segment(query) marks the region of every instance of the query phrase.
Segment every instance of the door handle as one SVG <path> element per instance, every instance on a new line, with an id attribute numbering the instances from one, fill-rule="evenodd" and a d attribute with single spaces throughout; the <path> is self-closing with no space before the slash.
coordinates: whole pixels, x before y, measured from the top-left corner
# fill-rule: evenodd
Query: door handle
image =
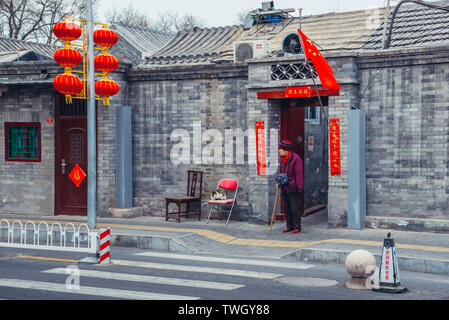
<path id="1" fill-rule="evenodd" d="M 63 160 L 62 158 L 61 165 L 61 173 L 64 174 L 65 174 L 66 163 L 64 158 Z"/>

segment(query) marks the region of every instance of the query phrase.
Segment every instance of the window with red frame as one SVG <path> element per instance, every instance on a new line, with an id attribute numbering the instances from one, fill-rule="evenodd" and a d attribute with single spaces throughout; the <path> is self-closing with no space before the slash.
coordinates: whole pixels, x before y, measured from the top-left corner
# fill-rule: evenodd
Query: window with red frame
<path id="1" fill-rule="evenodd" d="M 5 122 L 5 161 L 12 161 L 39 162 L 41 161 L 41 127 L 40 123 L 17 123 Z"/>

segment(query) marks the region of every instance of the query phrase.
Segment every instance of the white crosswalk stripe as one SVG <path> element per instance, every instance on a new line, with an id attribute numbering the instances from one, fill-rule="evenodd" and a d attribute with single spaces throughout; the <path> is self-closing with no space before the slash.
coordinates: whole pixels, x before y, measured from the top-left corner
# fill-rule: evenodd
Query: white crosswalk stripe
<path id="1" fill-rule="evenodd" d="M 174 259 L 180 259 L 198 261 L 212 262 L 227 263 L 248 265 L 259 266 L 263 266 L 279 268 L 284 268 L 305 270 L 313 267 L 313 265 L 301 263 L 295 263 L 278 261 L 256 260 L 234 258 L 216 257 L 206 256 L 192 255 L 171 253 L 159 252 L 144 252 L 136 254 L 137 256 L 155 257 Z"/>
<path id="2" fill-rule="evenodd" d="M 10 279 L 0 278 L 0 287 L 4 287 L 24 289 L 31 289 L 63 293 L 79 294 L 84 295 L 98 296 L 110 298 L 132 299 L 143 300 L 196 300 L 201 299 L 198 297 L 177 295 L 146 292 L 116 289 L 96 287 L 86 286 L 80 286 L 79 289 L 70 289 L 65 284 L 16 279 Z"/>
<path id="3" fill-rule="evenodd" d="M 263 271 L 277 270 L 281 269 L 289 273 L 312 268 L 313 265 L 272 260 L 217 256 L 212 256 L 197 254 L 168 253 L 153 251 L 134 253 L 134 256 L 140 261 L 113 259 L 110 265 L 93 265 L 78 270 L 80 279 L 89 278 L 96 282 L 82 281 L 82 285 L 77 289 L 60 281 L 50 281 L 33 278 L 33 280 L 15 279 L 8 277 L 0 277 L 0 288 L 7 288 L 39 290 L 55 293 L 73 294 L 75 298 L 81 295 L 109 298 L 155 300 L 195 300 L 210 297 L 211 293 L 226 292 L 243 288 L 253 282 L 245 278 L 265 280 L 272 280 L 283 276 L 283 274 Z M 55 267 L 47 270 L 38 272 L 49 275 L 68 275 L 67 268 Z M 200 274 L 189 279 L 189 272 Z M 135 268 L 142 268 L 135 275 Z M 131 290 L 119 289 L 125 286 Z M 170 273 L 178 275 L 170 277 Z M 108 270 L 108 266 L 113 268 Z M 199 278 L 203 280 L 195 280 Z"/>
<path id="4" fill-rule="evenodd" d="M 218 268 L 204 267 L 183 265 L 179 265 L 159 263 L 147 262 L 141 261 L 119 260 L 113 260 L 113 264 L 116 265 L 134 267 L 147 268 L 177 271 L 195 272 L 215 274 L 237 276 L 254 278 L 265 279 L 273 279 L 282 276 L 281 274 L 251 271 L 232 269 Z"/>
<path id="5" fill-rule="evenodd" d="M 183 286 L 198 288 L 222 290 L 234 290 L 242 287 L 245 285 L 238 284 L 214 282 L 210 281 L 193 280 L 177 278 L 161 277 L 142 275 L 127 274 L 114 272 L 108 272 L 82 269 L 79 276 L 82 278 L 87 277 L 116 280 L 129 281 L 144 283 L 149 283 L 170 285 Z M 66 268 L 56 268 L 43 271 L 44 273 L 61 274 L 66 274 Z"/>

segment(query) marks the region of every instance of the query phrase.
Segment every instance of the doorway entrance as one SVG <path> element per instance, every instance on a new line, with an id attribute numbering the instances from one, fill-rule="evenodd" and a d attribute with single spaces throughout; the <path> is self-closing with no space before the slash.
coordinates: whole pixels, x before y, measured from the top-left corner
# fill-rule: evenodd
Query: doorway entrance
<path id="1" fill-rule="evenodd" d="M 87 177 L 82 180 L 78 187 L 74 183 L 69 176 L 77 164 L 87 174 L 87 104 L 85 100 L 79 99 L 73 99 L 72 104 L 66 104 L 64 96 L 57 95 L 55 103 L 55 215 L 74 215 L 87 216 Z"/>
<path id="2" fill-rule="evenodd" d="M 327 127 L 325 121 L 320 121 L 320 106 L 318 98 L 299 98 L 295 99 L 285 99 L 281 100 L 281 112 L 280 139 L 290 140 L 293 144 L 293 151 L 299 155 L 303 161 L 304 185 L 304 191 L 302 194 L 302 215 L 305 216 L 325 208 L 327 204 L 328 176 L 327 163 Z M 284 220 L 284 214 L 283 201 L 281 201 L 281 213 L 277 216 L 277 220 Z M 322 97 L 323 106 L 328 106 L 328 97 Z M 313 120 L 311 117 L 312 113 L 314 116 Z"/>

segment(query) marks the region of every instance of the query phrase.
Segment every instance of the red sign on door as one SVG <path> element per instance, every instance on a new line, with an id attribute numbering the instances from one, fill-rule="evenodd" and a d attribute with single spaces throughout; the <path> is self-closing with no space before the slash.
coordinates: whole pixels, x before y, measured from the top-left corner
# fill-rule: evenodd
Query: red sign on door
<path id="1" fill-rule="evenodd" d="M 265 133 L 264 122 L 262 121 L 256 121 L 256 139 L 257 161 L 257 171 L 259 176 L 266 176 L 267 172 L 266 163 L 266 158 L 265 137 Z"/>
<path id="2" fill-rule="evenodd" d="M 69 175 L 69 177 L 77 187 L 79 187 L 81 183 L 86 176 L 86 175 L 79 165 L 77 163 L 74 168 Z"/>
<path id="3" fill-rule="evenodd" d="M 287 87 L 285 92 L 285 96 L 288 98 L 299 97 L 312 97 L 312 91 L 311 87 L 305 86 L 301 87 Z"/>
<path id="4" fill-rule="evenodd" d="M 340 133 L 339 118 L 329 119 L 329 141 L 330 145 L 329 149 L 330 157 L 330 166 L 331 176 L 341 176 L 341 165 L 340 142 Z"/>

